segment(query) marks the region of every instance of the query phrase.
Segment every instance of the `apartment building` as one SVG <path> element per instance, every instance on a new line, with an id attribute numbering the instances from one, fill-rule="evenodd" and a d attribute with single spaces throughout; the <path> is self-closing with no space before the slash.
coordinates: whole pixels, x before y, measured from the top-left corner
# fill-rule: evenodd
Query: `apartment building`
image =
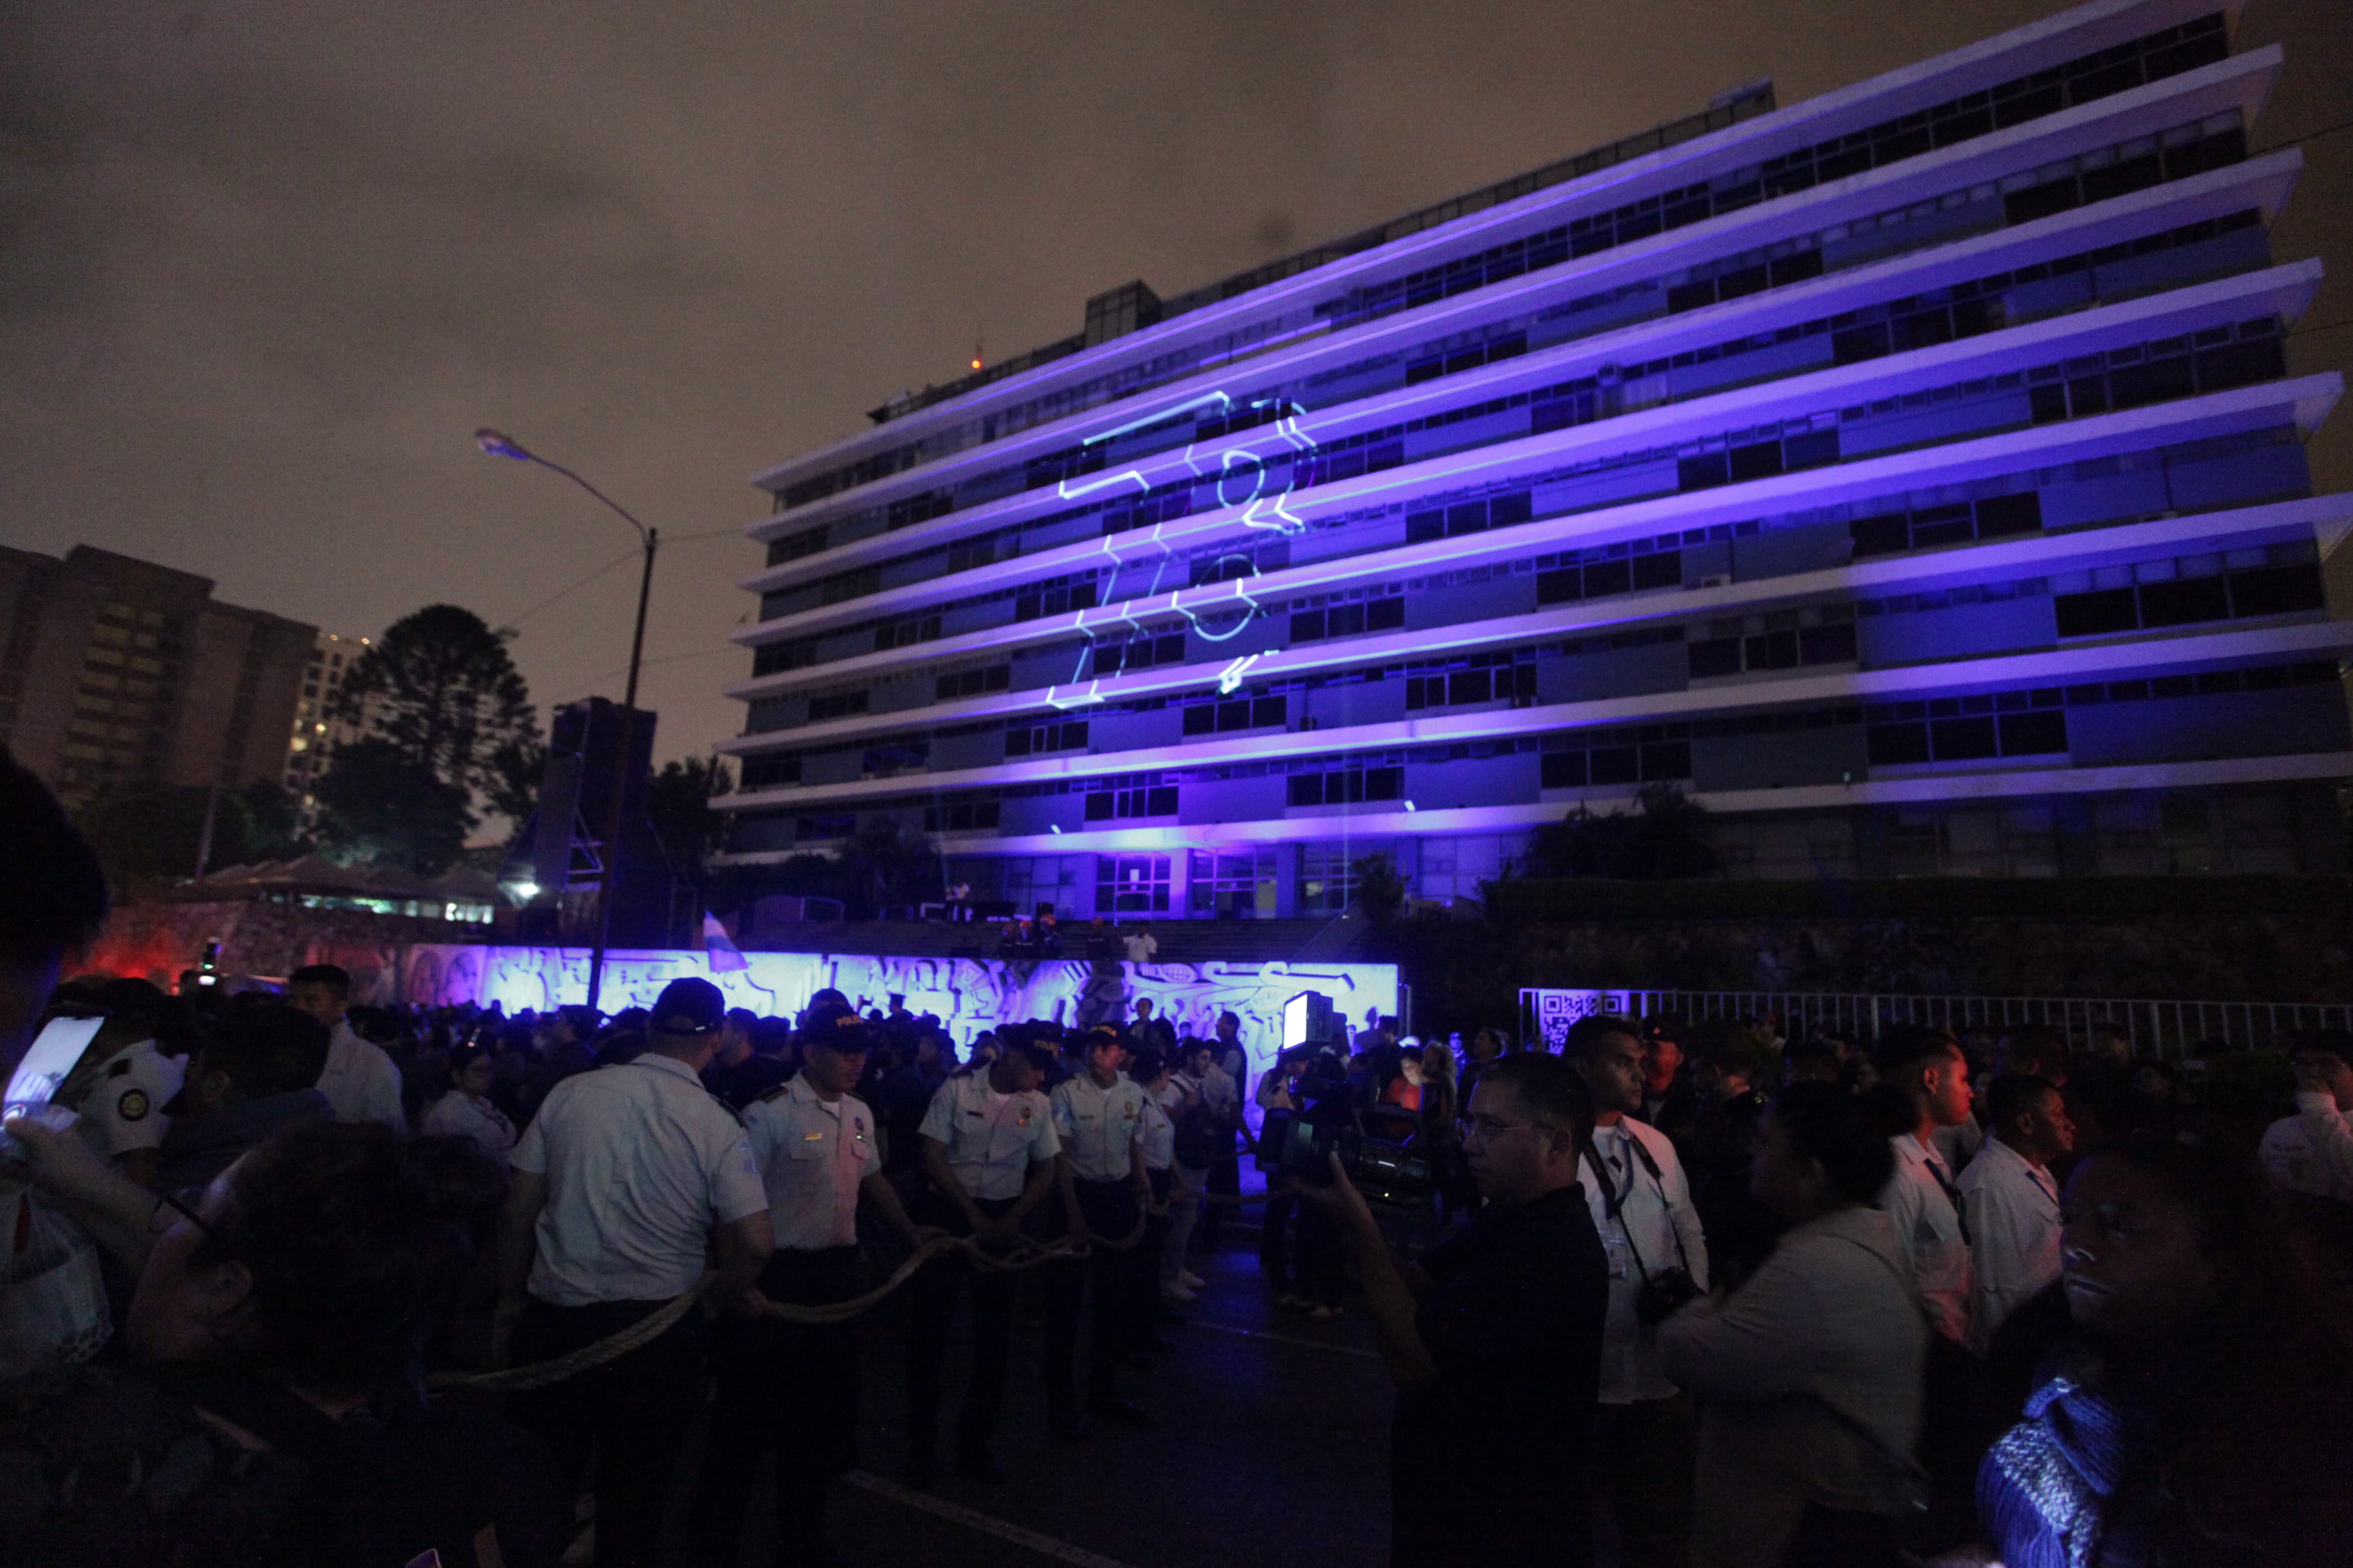
<path id="1" fill-rule="evenodd" d="M 753 865 L 834 847 L 878 815 L 923 828 L 977 896 L 1173 918 L 1289 916 L 1345 908 L 1361 857 L 1388 851 L 1422 898 L 1473 897 L 1540 825 L 1668 784 L 1701 804 L 1733 876 L 2314 871 L 2344 864 L 2337 786 L 2353 769 L 2342 666 L 2353 632 L 2327 612 L 2318 562 L 2353 522 L 2353 496 L 2313 494 L 2302 444 L 2338 399 L 2339 375 L 2287 376 L 2283 344 L 2319 283 L 2317 262 L 2274 255 L 2269 236 L 2302 163 L 2250 137 L 2283 61 L 2277 48 L 2233 50 L 2234 9 L 2202 0 L 2104 0 L 1787 109 L 1761 84 L 1674 122 L 1173 299 L 1136 282 L 1089 300 L 1082 333 L 871 412 L 871 429 L 767 468 L 750 675 L 724 689 L 747 705 L 729 858 Z"/>
<path id="2" fill-rule="evenodd" d="M 75 806 L 102 790 L 214 784 L 233 787 L 280 778 L 316 628 L 284 617 L 216 602 L 211 579 L 83 545 L 58 558 L 0 546 L 0 743 Z"/>

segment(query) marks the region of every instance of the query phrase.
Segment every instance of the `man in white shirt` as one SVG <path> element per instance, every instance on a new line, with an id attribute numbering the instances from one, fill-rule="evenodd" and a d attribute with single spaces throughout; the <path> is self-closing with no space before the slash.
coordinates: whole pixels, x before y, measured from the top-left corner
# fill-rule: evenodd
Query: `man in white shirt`
<path id="1" fill-rule="evenodd" d="M 1159 945 L 1152 935 L 1150 927 L 1147 923 L 1140 923 L 1124 936 L 1124 942 L 1127 962 L 1139 964 L 1154 962 Z"/>
<path id="2" fill-rule="evenodd" d="M 918 1131 L 928 1188 L 916 1217 L 972 1239 L 991 1252 L 1010 1251 L 1023 1246 L 1021 1220 L 1048 1194 L 1060 1145 L 1048 1101 L 1037 1087 L 1052 1065 L 1051 1052 L 1027 1041 L 1009 1041 L 986 1069 L 953 1076 L 935 1092 Z M 932 1479 L 941 1400 L 941 1368 L 956 1295 L 969 1284 L 974 1351 L 970 1376 L 957 1424 L 958 1469 L 968 1478 L 1001 1483 L 1005 1474 L 987 1449 L 999 1426 L 1010 1348 L 1017 1276 L 972 1270 L 960 1258 L 947 1256 L 927 1265 L 911 1284 L 907 1339 L 909 1429 L 908 1479 L 920 1487 Z"/>
<path id="3" fill-rule="evenodd" d="M 1601 1349 L 1595 1448 L 1602 1492 L 1617 1521 L 1623 1562 L 1630 1568 L 1683 1568 L 1690 1560 L 1694 1424 L 1690 1404 L 1668 1378 L 1658 1358 L 1656 1317 L 1647 1319 L 1639 1304 L 1647 1287 L 1657 1296 L 1660 1279 L 1680 1269 L 1700 1295 L 1708 1289 L 1707 1257 L 1702 1228 L 1673 1146 L 1666 1136 L 1635 1118 L 1645 1100 L 1644 1050 L 1637 1024 L 1627 1018 L 1594 1014 L 1579 1020 L 1567 1030 L 1562 1054 L 1593 1091 L 1596 1130 L 1586 1154 L 1588 1208 L 1609 1264 L 1609 1300 Z"/>
<path id="4" fill-rule="evenodd" d="M 1107 1025 L 1085 1036 L 1085 1070 L 1058 1085 L 1049 1097 L 1055 1131 L 1062 1146 L 1056 1173 L 1069 1236 L 1091 1247 L 1088 1258 L 1052 1265 L 1045 1281 L 1044 1343 L 1050 1428 L 1059 1436 L 1072 1441 L 1086 1436 L 1086 1422 L 1078 1406 L 1074 1365 L 1082 1290 L 1092 1280 L 1086 1411 L 1094 1417 L 1139 1422 L 1143 1409 L 1121 1397 L 1116 1386 L 1115 1362 L 1150 1325 L 1134 1321 L 1135 1269 L 1156 1265 L 1139 1242 L 1120 1250 L 1113 1247 L 1134 1236 L 1151 1194 L 1141 1141 L 1148 1095 L 1121 1071 L 1128 1052 Z"/>
<path id="5" fill-rule="evenodd" d="M 2059 1191 L 2048 1167 L 2073 1149 L 2073 1126 L 2065 1112 L 2061 1090 L 2046 1079 L 2020 1073 L 1995 1077 L 1986 1091 L 1991 1136 L 1957 1182 L 1970 1226 L 1972 1264 L 1977 1288 L 1970 1348 L 1982 1357 L 2003 1322 L 2018 1307 L 2060 1279 L 2062 1226 Z"/>
<path id="6" fill-rule="evenodd" d="M 724 1016 L 723 994 L 704 979 L 678 979 L 664 988 L 647 1021 L 648 1049 L 629 1061 L 565 1079 L 552 1089 L 512 1154 L 512 1180 L 501 1222 L 501 1296 L 493 1322 L 493 1347 L 523 1365 L 552 1360 L 617 1333 L 700 1286 L 715 1232 L 719 1273 L 709 1300 L 731 1309 L 759 1276 L 774 1247 L 767 1193 L 740 1123 L 701 1083 Z M 653 1568 L 668 1479 L 699 1405 L 706 1315 L 691 1308 L 668 1331 L 593 1371 L 516 1397 L 511 1414 L 547 1440 L 574 1484 L 594 1452 L 597 1563 L 601 1568 Z"/>
<path id="7" fill-rule="evenodd" d="M 1964 1200 L 1948 1166 L 1931 1142 L 1936 1131 L 1968 1120 L 1973 1103 L 1966 1060 L 1957 1041 L 1942 1029 L 1906 1026 L 1891 1030 L 1879 1049 L 1881 1081 L 1907 1104 L 1915 1126 L 1891 1138 L 1897 1164 L 1876 1205 L 1888 1214 L 1916 1298 L 1936 1333 L 1955 1344 L 1968 1345 L 1975 1293 Z"/>
<path id="8" fill-rule="evenodd" d="M 382 1049 L 357 1036 L 348 1019 L 351 982 L 348 972 L 333 964 L 312 964 L 297 969 L 289 979 L 285 999 L 292 1005 L 318 1019 L 332 1031 L 328 1061 L 317 1086 L 329 1101 L 336 1121 L 352 1123 L 373 1121 L 382 1123 L 402 1137 L 407 1133 L 399 1071 Z"/>
<path id="9" fill-rule="evenodd" d="M 91 1000 L 106 1019 L 64 1087 L 80 1092 L 76 1129 L 93 1152 L 142 1186 L 154 1187 L 159 1151 L 174 1120 L 164 1110 L 182 1090 L 186 1062 L 164 1054 L 155 1037 L 174 1005 L 159 988 L 142 979 L 121 978 L 106 983 Z"/>
<path id="10" fill-rule="evenodd" d="M 2302 1037 L 2294 1054 L 2296 1114 L 2271 1124 L 2262 1140 L 2259 1155 L 2276 1184 L 2283 1190 L 2353 1205 L 2353 1125 L 2348 1125 L 2348 1113 L 2353 1110 L 2353 1035 L 2316 1033 Z"/>
<path id="11" fill-rule="evenodd" d="M 757 1461 L 773 1451 L 776 1462 L 778 1554 L 782 1561 L 829 1561 L 825 1507 L 830 1479 L 857 1467 L 860 1334 L 857 1322 L 814 1326 L 752 1316 L 714 1324 L 712 1355 L 715 1394 L 692 1514 L 693 1562 L 717 1565 L 735 1562 Z M 744 1113 L 745 1140 L 761 1171 L 776 1247 L 755 1287 L 769 1300 L 799 1305 L 827 1305 L 857 1297 L 857 1209 L 862 1197 L 913 1247 L 928 1238 L 912 1224 L 881 1169 L 877 1121 L 870 1106 L 854 1095 L 871 1046 L 871 1031 L 854 1021 L 810 1034 L 799 1074 L 754 1100 Z"/>

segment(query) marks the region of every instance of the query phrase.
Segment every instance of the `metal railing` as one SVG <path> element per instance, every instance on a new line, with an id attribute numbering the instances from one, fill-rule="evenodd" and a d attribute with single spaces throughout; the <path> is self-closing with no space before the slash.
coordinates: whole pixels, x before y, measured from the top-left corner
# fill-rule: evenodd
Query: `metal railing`
<path id="1" fill-rule="evenodd" d="M 2353 1005 L 2119 998 L 2028 997 L 1823 993 L 1527 988 L 1521 990 L 1522 1037 L 1556 1047 L 1568 1024 L 1591 1012 L 1618 1013 L 1638 1017 L 1669 1016 L 1691 1022 L 1774 1018 L 1788 1039 L 1827 1030 L 1867 1041 L 1890 1026 L 1927 1025 L 1945 1027 L 1958 1035 L 2034 1024 L 2056 1027 L 2079 1046 L 2095 1026 L 2120 1029 L 2132 1040 L 2136 1051 L 2175 1059 L 2203 1045 L 2237 1049 L 2267 1046 L 2300 1030 L 2353 1030 Z"/>

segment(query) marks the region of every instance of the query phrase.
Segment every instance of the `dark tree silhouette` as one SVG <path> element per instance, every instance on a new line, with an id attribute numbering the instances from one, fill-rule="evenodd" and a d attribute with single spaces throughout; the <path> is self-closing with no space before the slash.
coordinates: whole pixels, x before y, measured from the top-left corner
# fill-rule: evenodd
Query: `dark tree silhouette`
<path id="1" fill-rule="evenodd" d="M 401 619 L 352 664 L 340 697 L 340 713 L 442 782 L 468 794 L 493 795 L 503 782 L 492 761 L 505 745 L 535 742 L 537 728 L 525 684 L 500 636 L 471 612 L 450 605 L 430 605 Z"/>

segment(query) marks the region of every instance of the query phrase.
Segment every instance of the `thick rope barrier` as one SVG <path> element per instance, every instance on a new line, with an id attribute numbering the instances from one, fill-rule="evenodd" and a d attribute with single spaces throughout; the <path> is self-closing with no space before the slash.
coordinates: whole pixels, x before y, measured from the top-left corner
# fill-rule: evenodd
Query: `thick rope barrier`
<path id="1" fill-rule="evenodd" d="M 750 1315 L 808 1326 L 832 1326 L 857 1319 L 908 1283 L 932 1259 L 954 1252 L 965 1253 L 967 1265 L 985 1272 L 1017 1273 L 1055 1262 L 1084 1260 L 1097 1245 L 1110 1251 L 1131 1250 L 1142 1241 L 1152 1215 L 1167 1212 L 1139 1205 L 1138 1220 L 1127 1237 L 1080 1244 L 1066 1237 L 1044 1245 L 1027 1240 L 1008 1253 L 995 1253 L 969 1237 L 939 1235 L 920 1245 L 879 1287 L 839 1304 L 809 1305 L 778 1302 L 753 1289 L 746 1294 L 754 1299 Z M 653 1313 L 613 1335 L 549 1361 L 481 1373 L 440 1373 L 427 1378 L 428 1393 L 520 1394 L 548 1386 L 617 1359 L 659 1338 L 692 1310 L 718 1282 L 716 1274 L 706 1275 L 693 1289 L 668 1302 Z"/>

